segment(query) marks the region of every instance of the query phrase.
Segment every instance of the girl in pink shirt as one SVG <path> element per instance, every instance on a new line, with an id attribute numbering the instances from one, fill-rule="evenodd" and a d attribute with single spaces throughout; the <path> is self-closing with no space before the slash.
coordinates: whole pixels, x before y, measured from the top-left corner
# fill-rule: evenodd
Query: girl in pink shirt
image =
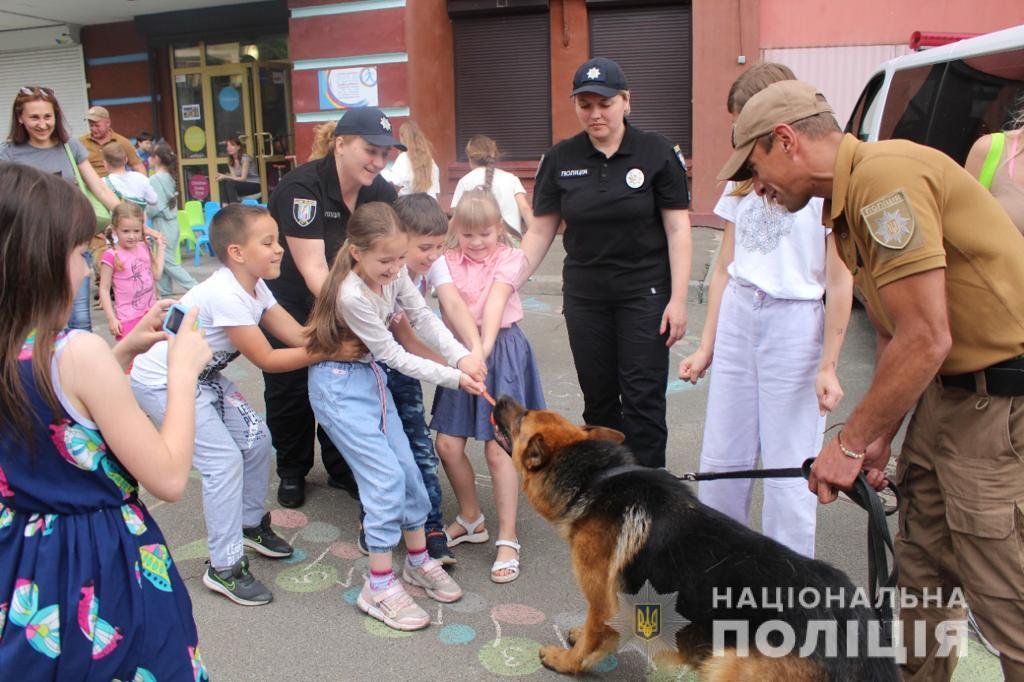
<path id="1" fill-rule="evenodd" d="M 154 284 L 162 274 L 164 260 L 165 242 L 162 236 L 157 237 L 157 252 L 154 259 L 144 236 L 144 216 L 142 208 L 136 204 L 127 201 L 119 204 L 112 210 L 111 229 L 116 241 L 102 256 L 100 267 L 100 283 L 99 300 L 107 318 L 109 329 L 116 340 L 120 340 L 132 330 L 156 301 Z M 113 302 L 110 297 L 112 287 L 114 295 Z"/>
<path id="2" fill-rule="evenodd" d="M 429 278 L 436 288 L 455 285 L 478 325 L 488 371 L 486 382 L 489 393 L 494 396 L 508 395 L 531 409 L 543 409 L 545 404 L 539 373 L 531 346 L 517 323 L 523 316 L 522 306 L 516 287 L 523 260 L 522 252 L 508 246 L 499 207 L 490 192 L 478 189 L 464 194 L 456 208 L 450 226 L 448 252 L 434 263 Z M 498 518 L 497 558 L 491 569 L 491 579 L 498 583 L 510 582 L 519 576 L 519 549 L 516 530 L 518 479 L 511 460 L 496 443 L 490 419 L 491 407 L 482 397 L 438 387 L 434 401 L 431 428 L 437 430 L 436 447 L 458 502 L 459 514 L 447 530 L 449 547 L 464 543 L 483 543 L 489 539 L 478 500 L 473 469 L 465 453 L 466 439 L 471 437 L 484 442 L 486 460 L 491 473 Z"/>

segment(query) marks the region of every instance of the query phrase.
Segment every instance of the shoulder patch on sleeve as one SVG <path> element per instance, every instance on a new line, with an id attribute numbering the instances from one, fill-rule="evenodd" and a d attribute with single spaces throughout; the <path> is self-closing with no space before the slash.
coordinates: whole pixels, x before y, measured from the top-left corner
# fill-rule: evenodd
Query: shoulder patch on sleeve
<path id="1" fill-rule="evenodd" d="M 316 199 L 294 198 L 292 210 L 293 218 L 298 226 L 305 227 L 312 223 L 316 216 L 317 204 Z"/>
<path id="2" fill-rule="evenodd" d="M 860 212 L 870 235 L 878 244 L 889 249 L 902 250 L 910 243 L 915 231 L 916 224 L 913 211 L 909 199 L 903 190 L 897 190 L 890 194 L 861 208 Z"/>

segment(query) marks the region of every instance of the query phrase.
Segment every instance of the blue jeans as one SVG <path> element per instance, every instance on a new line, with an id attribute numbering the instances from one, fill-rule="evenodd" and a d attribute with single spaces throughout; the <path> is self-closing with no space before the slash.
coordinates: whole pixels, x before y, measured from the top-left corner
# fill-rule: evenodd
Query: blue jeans
<path id="1" fill-rule="evenodd" d="M 429 498 L 431 506 L 425 525 L 425 530 L 440 530 L 442 526 L 441 501 L 441 490 L 437 474 L 438 460 L 425 419 L 424 403 L 420 381 L 407 376 L 382 364 L 378 363 L 387 377 L 387 386 L 392 395 L 400 419 Z"/>
<path id="2" fill-rule="evenodd" d="M 338 447 L 352 471 L 358 485 L 360 500 L 365 512 L 364 528 L 368 550 L 374 553 L 390 552 L 401 540 L 403 530 L 423 529 L 430 506 L 430 502 L 382 370 L 374 363 L 327 361 L 310 366 L 308 374 L 309 403 L 319 424 Z"/>
<path id="3" fill-rule="evenodd" d="M 88 268 L 88 272 L 74 298 L 68 326 L 73 329 L 80 329 L 92 332 L 90 309 L 91 305 L 90 292 L 90 283 L 93 276 L 92 263 L 92 253 L 86 249 L 84 255 Z"/>

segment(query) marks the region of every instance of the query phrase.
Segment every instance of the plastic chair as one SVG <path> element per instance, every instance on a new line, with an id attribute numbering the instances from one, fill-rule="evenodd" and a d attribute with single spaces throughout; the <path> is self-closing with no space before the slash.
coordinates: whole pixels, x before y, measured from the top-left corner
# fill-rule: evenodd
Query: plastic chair
<path id="1" fill-rule="evenodd" d="M 214 256 L 211 243 L 206 233 L 196 234 L 196 247 L 194 253 L 194 265 L 198 268 L 201 264 L 202 249 L 205 246 L 210 256 Z"/>
<path id="2" fill-rule="evenodd" d="M 184 211 L 178 211 L 177 216 L 179 227 L 179 238 L 177 246 L 177 250 L 178 262 L 181 262 L 181 247 L 184 242 L 187 248 L 192 250 L 196 250 L 196 238 L 192 228 L 188 221 L 188 217 Z"/>
<path id="3" fill-rule="evenodd" d="M 204 232 L 207 232 L 207 223 L 205 219 L 203 205 L 201 201 L 195 200 L 191 200 L 184 203 L 184 211 L 193 230 L 198 228 Z"/>
<path id="4" fill-rule="evenodd" d="M 243 205 L 252 206 L 261 206 L 259 200 L 252 198 L 245 198 L 247 199 L 242 199 L 240 203 Z"/>

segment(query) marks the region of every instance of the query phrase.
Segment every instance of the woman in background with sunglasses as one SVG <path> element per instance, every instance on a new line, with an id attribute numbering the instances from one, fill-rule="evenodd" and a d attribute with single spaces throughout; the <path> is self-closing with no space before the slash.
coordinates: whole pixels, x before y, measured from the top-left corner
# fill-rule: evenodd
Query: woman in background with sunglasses
<path id="1" fill-rule="evenodd" d="M 52 89 L 38 86 L 21 87 L 14 99 L 10 131 L 5 142 L 0 144 L 0 161 L 9 161 L 30 166 L 46 173 L 59 175 L 70 184 L 77 186 L 77 178 L 71 159 L 73 158 L 84 183 L 103 204 L 112 209 L 119 202 L 114 194 L 101 180 L 89 162 L 87 152 L 77 139 L 69 135 L 60 106 Z M 90 306 L 90 279 L 86 277 L 75 297 L 69 327 L 91 331 Z M 87 251 L 85 257 L 91 268 L 91 253 Z"/>

